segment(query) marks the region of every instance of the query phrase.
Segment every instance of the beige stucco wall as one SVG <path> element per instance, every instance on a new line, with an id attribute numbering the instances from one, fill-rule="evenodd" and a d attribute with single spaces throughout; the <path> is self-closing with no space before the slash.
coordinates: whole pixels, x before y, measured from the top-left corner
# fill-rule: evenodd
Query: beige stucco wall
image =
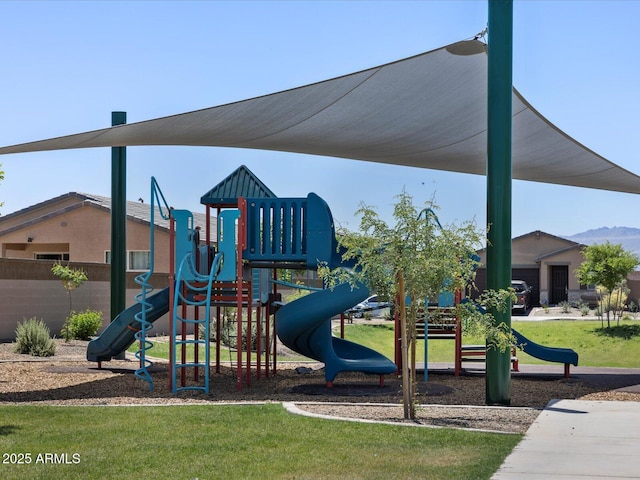
<path id="1" fill-rule="evenodd" d="M 581 253 L 581 246 L 558 237 L 541 232 L 533 232 L 512 240 L 512 269 L 539 268 L 539 300 L 541 304 L 547 303 L 550 297 L 551 285 L 551 266 L 568 266 L 568 290 L 567 294 L 569 302 L 579 302 L 581 294 L 586 293 L 585 289 L 581 291 L 575 272 L 584 259 Z M 486 250 L 482 250 L 479 254 L 482 264 L 486 266 Z"/>
<path id="2" fill-rule="evenodd" d="M 511 248 L 512 250 L 512 268 L 519 268 L 536 267 L 538 263 L 537 259 L 542 256 L 550 252 L 566 249 L 569 243 L 565 240 L 540 232 L 540 235 L 533 234 L 527 235 L 513 239 Z M 479 253 L 482 265 L 486 265 L 486 250 L 482 250 Z"/>
<path id="3" fill-rule="evenodd" d="M 8 229 L 17 225 L 29 223 L 49 214 L 54 211 L 59 211 L 77 206 L 82 202 L 77 197 L 72 195 L 62 196 L 57 198 L 55 202 L 45 202 L 42 204 L 35 205 L 23 210 L 17 212 L 10 217 L 4 216 L 1 218 L 2 222 L 2 229 Z"/>
<path id="4" fill-rule="evenodd" d="M 551 266 L 568 266 L 568 290 L 567 295 L 569 303 L 576 303 L 580 301 L 580 295 L 587 292 L 580 289 L 580 285 L 575 272 L 584 260 L 579 247 L 554 255 L 546 257 L 541 261 L 540 270 L 540 300 L 541 304 L 547 303 L 550 297 L 551 281 Z"/>
<path id="5" fill-rule="evenodd" d="M 44 320 L 53 335 L 61 336 L 60 331 L 69 313 L 69 295 L 60 282 L 51 272 L 52 261 L 45 261 L 9 259 L 0 259 L 0 341 L 13 341 L 17 323 L 32 317 Z M 71 293 L 72 309 L 78 311 L 89 308 L 103 312 L 103 327 L 100 332 L 108 325 L 110 318 L 110 267 L 103 264 L 78 263 L 70 265 L 75 268 L 82 268 L 87 274 L 89 280 Z M 127 273 L 126 306 L 135 304 L 135 295 L 141 291 L 134 280 L 135 273 Z M 160 273 L 152 275 L 151 282 L 156 291 L 168 286 L 168 273 Z M 168 314 L 154 323 L 153 333 L 167 333 L 169 329 Z"/>
<path id="6" fill-rule="evenodd" d="M 556 237 L 544 234 L 541 231 L 539 235 L 533 234 L 524 236 L 514 239 L 512 246 L 512 266 L 515 268 L 519 267 L 532 266 L 536 265 L 539 257 L 551 252 L 561 250 L 567 247 L 567 241 Z"/>

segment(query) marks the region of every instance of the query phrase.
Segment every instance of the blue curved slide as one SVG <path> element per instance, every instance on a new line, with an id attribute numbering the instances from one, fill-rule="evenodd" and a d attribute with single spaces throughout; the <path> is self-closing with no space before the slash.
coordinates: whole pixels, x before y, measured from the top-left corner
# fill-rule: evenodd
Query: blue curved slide
<path id="1" fill-rule="evenodd" d="M 276 331 L 283 344 L 296 352 L 325 364 L 325 381 L 332 382 L 337 374 L 344 371 L 354 371 L 382 375 L 395 373 L 397 369 L 395 364 L 385 356 L 367 347 L 342 339 L 334 337 L 331 330 L 331 317 L 344 311 L 367 298 L 370 294 L 367 287 L 353 288 L 348 284 L 343 284 L 332 289 L 324 290 L 307 295 L 283 306 L 276 313 Z"/>
<path id="2" fill-rule="evenodd" d="M 568 366 L 569 364 L 578 365 L 578 354 L 573 349 L 567 348 L 549 347 L 538 344 L 528 339 L 514 329 L 511 330 L 516 339 L 518 347 L 526 353 L 538 359 L 551 362 L 562 363 Z"/>
<path id="3" fill-rule="evenodd" d="M 120 313 L 108 326 L 99 337 L 89 342 L 87 349 L 87 360 L 95 362 L 108 361 L 127 349 L 135 340 L 134 336 L 140 327 L 140 323 L 135 319 L 135 315 L 141 311 L 141 303 L 136 303 Z M 146 320 L 152 323 L 169 311 L 169 286 L 147 298 L 152 307 L 147 313 Z"/>

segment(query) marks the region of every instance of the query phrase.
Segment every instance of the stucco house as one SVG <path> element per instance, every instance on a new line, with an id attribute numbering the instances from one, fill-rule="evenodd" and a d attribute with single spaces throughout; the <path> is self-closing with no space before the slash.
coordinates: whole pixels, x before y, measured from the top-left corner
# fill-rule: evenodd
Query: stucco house
<path id="1" fill-rule="evenodd" d="M 107 324 L 110 314 L 110 284 L 111 202 L 109 198 L 91 194 L 71 192 L 15 212 L 0 218 L 0 340 L 13 340 L 17 323 L 27 318 L 42 318 L 53 333 L 58 336 L 71 307 L 67 293 L 51 272 L 51 266 L 56 261 L 62 261 L 85 271 L 89 280 L 73 292 L 73 310 L 80 311 L 89 308 L 103 312 L 103 321 Z M 126 304 L 132 305 L 141 288 L 135 281 L 136 276 L 150 267 L 150 205 L 139 202 L 128 201 L 127 206 L 126 236 L 127 251 Z M 154 288 L 162 288 L 169 284 L 169 222 L 156 214 L 154 219 L 155 227 L 155 273 L 151 282 Z M 205 230 L 206 215 L 194 213 L 194 224 Z M 164 319 L 156 325 L 158 332 L 168 332 L 168 320 Z"/>
<path id="2" fill-rule="evenodd" d="M 71 192 L 1 217 L 0 218 L 0 258 L 43 260 L 57 260 L 75 262 L 110 263 L 111 198 L 85 193 Z M 149 238 L 150 234 L 150 206 L 146 203 L 127 201 L 127 271 L 143 271 L 148 270 L 150 254 Z M 169 272 L 169 221 L 163 219 L 156 208 L 155 220 L 155 272 Z M 201 213 L 194 213 L 194 223 L 204 231 L 206 224 L 206 216 Z"/>
<path id="3" fill-rule="evenodd" d="M 593 286 L 580 285 L 575 272 L 583 261 L 582 250 L 585 245 L 537 230 L 512 239 L 512 279 L 526 281 L 532 288 L 532 305 L 539 305 L 543 304 L 556 305 L 564 300 L 573 303 L 579 302 L 582 296 L 589 295 L 593 290 Z M 476 283 L 480 292 L 486 288 L 486 270 L 483 266 L 478 271 Z M 478 253 L 484 266 L 486 262 L 486 249 L 482 249 Z"/>
<path id="4" fill-rule="evenodd" d="M 111 198 L 92 194 L 70 192 L 4 216 L 0 216 L 0 340 L 13 339 L 17 322 L 33 317 L 43 318 L 54 334 L 58 334 L 69 312 L 69 301 L 65 290 L 51 272 L 51 266 L 57 260 L 86 271 L 89 280 L 73 292 L 73 309 L 79 311 L 88 308 L 102 311 L 106 322 L 110 314 Z M 151 209 L 149 203 L 127 201 L 126 236 L 127 260 L 126 289 L 127 305 L 133 304 L 141 288 L 134 279 L 138 274 L 149 270 Z M 243 165 L 203 196 L 203 204 L 220 204 L 225 197 L 274 195 Z M 151 283 L 154 288 L 164 288 L 169 283 L 170 261 L 170 225 L 168 220 L 163 219 L 156 208 L 154 219 L 155 238 L 154 273 Z M 207 214 L 194 212 L 194 226 L 206 232 Z M 217 236 L 216 208 L 210 214 L 212 240 Z M 168 332 L 168 319 L 156 321 L 154 327 L 157 332 Z"/>

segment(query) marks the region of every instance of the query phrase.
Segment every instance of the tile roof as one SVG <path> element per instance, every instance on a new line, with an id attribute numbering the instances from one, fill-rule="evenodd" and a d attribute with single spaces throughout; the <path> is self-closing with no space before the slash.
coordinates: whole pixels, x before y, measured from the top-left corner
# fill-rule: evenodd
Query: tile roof
<path id="1" fill-rule="evenodd" d="M 148 224 L 151 222 L 151 212 L 150 205 L 142 202 L 126 201 L 126 211 L 129 219 L 136 220 Z M 85 202 L 89 202 L 107 210 L 111 211 L 111 198 L 98 195 L 83 193 L 78 193 L 78 195 L 85 197 Z M 160 209 L 155 205 L 154 224 L 160 228 L 169 229 L 169 220 L 162 217 Z M 200 226 L 204 230 L 206 226 L 206 214 L 200 213 L 192 212 L 194 217 L 194 226 Z M 163 207 L 162 214 L 167 215 L 167 213 Z"/>
<path id="2" fill-rule="evenodd" d="M 5 221 L 9 221 L 17 218 L 21 215 L 27 214 L 48 207 L 66 199 L 74 197 L 78 199 L 78 203 L 69 205 L 52 211 L 50 210 L 40 216 L 34 217 L 22 223 L 17 223 L 2 232 L 5 234 L 13 230 L 41 221 L 77 208 L 82 205 L 90 205 L 110 212 L 111 208 L 111 198 L 99 195 L 77 192 L 70 192 L 0 217 L 0 225 Z M 137 221 L 149 225 L 151 220 L 151 214 L 150 205 L 141 202 L 127 201 L 126 206 L 127 216 L 129 220 Z M 160 228 L 169 230 L 169 221 L 164 219 L 160 214 L 158 207 L 155 207 L 154 223 Z M 200 226 L 204 232 L 206 226 L 206 214 L 193 212 L 194 218 L 194 226 Z M 213 230 L 215 235 L 215 223 L 212 218 Z"/>

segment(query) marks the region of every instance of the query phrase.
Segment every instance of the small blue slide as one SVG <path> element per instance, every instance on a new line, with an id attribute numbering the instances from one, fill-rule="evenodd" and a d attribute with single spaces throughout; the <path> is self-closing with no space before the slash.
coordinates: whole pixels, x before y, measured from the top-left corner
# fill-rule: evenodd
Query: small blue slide
<path id="1" fill-rule="evenodd" d="M 134 335 L 140 328 L 140 323 L 135 319 L 135 315 L 141 311 L 141 303 L 136 303 L 119 314 L 108 326 L 99 337 L 93 340 L 88 344 L 87 351 L 87 360 L 94 362 L 108 361 L 127 349 L 135 340 Z M 146 300 L 151 304 L 152 308 L 147 312 L 146 321 L 153 323 L 169 311 L 169 286 L 151 296 Z"/>
<path id="2" fill-rule="evenodd" d="M 516 340 L 518 348 L 535 358 L 546 361 L 564 364 L 564 373 L 565 377 L 569 378 L 569 365 L 578 366 L 578 354 L 574 350 L 569 348 L 549 347 L 541 345 L 530 340 L 512 328 L 512 332 Z M 484 308 L 467 299 L 463 299 L 462 303 L 470 303 L 482 313 L 486 312 Z"/>
<path id="3" fill-rule="evenodd" d="M 573 349 L 567 348 L 549 347 L 538 344 L 528 339 L 514 329 L 511 330 L 516 339 L 519 348 L 520 348 L 526 353 L 538 359 L 551 362 L 562 363 L 565 365 L 565 376 L 568 376 L 568 366 L 571 364 L 578 366 L 578 354 Z"/>
<path id="4" fill-rule="evenodd" d="M 353 288 L 348 284 L 343 284 L 334 288 L 312 293 L 285 305 L 276 312 L 276 330 L 281 341 L 289 348 L 305 356 L 325 364 L 325 381 L 332 382 L 337 374 L 344 371 L 355 371 L 380 375 L 393 374 L 397 369 L 395 364 L 385 356 L 367 347 L 333 336 L 331 329 L 331 317 L 347 310 L 371 295 L 366 287 Z"/>

